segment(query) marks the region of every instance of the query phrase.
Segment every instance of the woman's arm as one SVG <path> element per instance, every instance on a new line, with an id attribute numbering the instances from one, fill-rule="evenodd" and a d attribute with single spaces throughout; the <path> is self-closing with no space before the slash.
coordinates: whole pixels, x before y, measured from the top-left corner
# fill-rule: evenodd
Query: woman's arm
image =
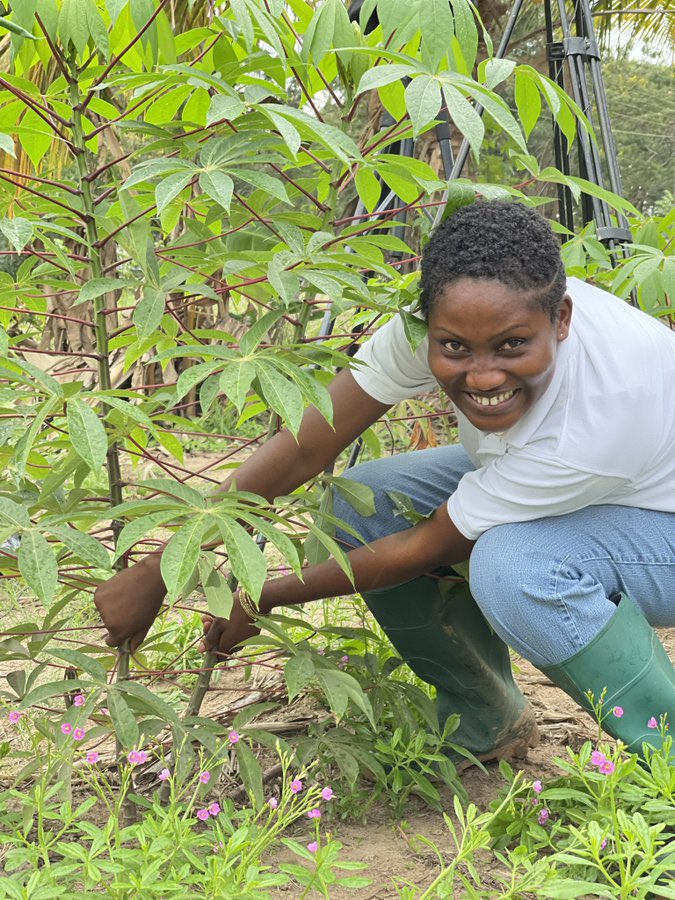
<path id="1" fill-rule="evenodd" d="M 266 582 L 258 605 L 262 614 L 267 613 L 280 606 L 300 604 L 318 599 L 377 589 L 403 583 L 443 565 L 451 565 L 468 559 L 474 544 L 459 532 L 448 515 L 447 507 L 444 503 L 427 519 L 404 531 L 395 533 L 347 553 L 354 576 L 353 584 L 334 560 L 304 568 L 301 580 L 293 575 Z M 205 618 L 206 632 L 202 647 L 208 650 L 216 649 L 225 654 L 242 641 L 256 632 L 253 621 L 237 602 L 229 620 Z"/>

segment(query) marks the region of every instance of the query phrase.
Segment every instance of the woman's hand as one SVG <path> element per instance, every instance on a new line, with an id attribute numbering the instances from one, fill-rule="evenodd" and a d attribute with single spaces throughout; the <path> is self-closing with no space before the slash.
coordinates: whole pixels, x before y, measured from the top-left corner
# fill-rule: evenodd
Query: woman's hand
<path id="1" fill-rule="evenodd" d="M 160 567 L 161 553 L 154 553 L 147 556 L 130 568 L 122 570 L 97 588 L 94 595 L 94 602 L 108 631 L 105 641 L 108 646 L 119 646 L 129 639 L 131 652 L 134 652 L 146 636 L 160 609 L 166 593 L 166 588 L 161 576 Z"/>
<path id="2" fill-rule="evenodd" d="M 235 593 L 232 611 L 228 619 L 214 617 L 206 613 L 202 617 L 204 637 L 197 648 L 202 652 L 216 651 L 219 655 L 228 655 L 236 647 L 248 638 L 260 634 L 260 628 L 252 618 L 243 610 L 238 600 L 238 593 Z"/>

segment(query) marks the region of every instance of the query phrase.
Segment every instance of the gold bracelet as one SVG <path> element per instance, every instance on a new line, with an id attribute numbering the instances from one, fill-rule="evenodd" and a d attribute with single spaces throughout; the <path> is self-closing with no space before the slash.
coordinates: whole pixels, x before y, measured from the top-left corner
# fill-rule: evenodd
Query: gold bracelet
<path id="1" fill-rule="evenodd" d="M 240 606 L 247 615 L 253 619 L 257 618 L 260 614 L 259 610 L 256 608 L 250 595 L 245 589 L 240 587 L 238 593 L 238 601 Z"/>

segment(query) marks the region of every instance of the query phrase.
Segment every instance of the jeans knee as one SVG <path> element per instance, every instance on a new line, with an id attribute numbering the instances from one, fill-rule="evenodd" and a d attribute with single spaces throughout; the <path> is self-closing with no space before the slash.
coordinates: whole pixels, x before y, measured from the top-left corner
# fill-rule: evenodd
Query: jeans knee
<path id="1" fill-rule="evenodd" d="M 509 618 L 508 609 L 512 603 L 517 603 L 517 599 L 522 592 L 527 575 L 523 569 L 523 551 L 516 546 L 509 526 L 500 526 L 491 529 L 480 536 L 473 548 L 470 560 L 470 587 L 473 595 L 488 620 Z"/>

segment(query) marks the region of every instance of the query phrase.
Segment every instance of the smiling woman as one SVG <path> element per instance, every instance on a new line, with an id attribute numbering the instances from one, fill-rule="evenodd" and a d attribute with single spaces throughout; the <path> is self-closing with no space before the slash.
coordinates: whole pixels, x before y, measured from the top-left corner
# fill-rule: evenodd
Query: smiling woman
<path id="1" fill-rule="evenodd" d="M 675 718 L 675 670 L 650 626 L 675 624 L 675 335 L 658 322 L 603 291 L 564 275 L 558 243 L 546 221 L 522 205 L 494 202 L 462 208 L 433 234 L 422 261 L 422 308 L 429 325 L 428 338 L 412 351 L 399 318 L 393 319 L 359 350 L 354 372 L 343 371 L 332 381 L 333 427 L 310 407 L 296 438 L 282 431 L 248 459 L 228 482 L 271 499 L 294 489 L 328 465 L 352 440 L 396 402 L 441 385 L 456 405 L 461 443 L 358 465 L 348 476 L 373 488 L 376 514 L 364 518 L 336 492 L 333 511 L 365 540 L 349 552 L 353 583 L 334 560 L 304 569 L 302 581 L 294 575 L 267 582 L 260 597 L 259 611 L 359 591 L 411 668 L 437 688 L 439 721 L 460 712 L 462 722 L 452 738 L 483 760 L 523 754 L 538 740 L 533 714 L 512 677 L 507 644 L 518 650 L 587 708 L 587 691 L 624 710 L 623 717 L 604 717 L 607 730 L 637 752 L 661 742 L 661 734 L 648 727 L 650 716 Z M 95 600 L 109 629 L 110 643 L 142 640 L 165 594 L 155 556 L 99 587 Z M 206 618 L 204 648 L 227 654 L 258 627 L 250 597 L 243 595 L 228 620 Z M 412 527 L 396 512 L 392 492 L 406 493 L 423 519 Z M 470 589 L 448 568 L 470 558 Z M 344 530 L 337 538 L 353 548 L 354 536 Z"/>

